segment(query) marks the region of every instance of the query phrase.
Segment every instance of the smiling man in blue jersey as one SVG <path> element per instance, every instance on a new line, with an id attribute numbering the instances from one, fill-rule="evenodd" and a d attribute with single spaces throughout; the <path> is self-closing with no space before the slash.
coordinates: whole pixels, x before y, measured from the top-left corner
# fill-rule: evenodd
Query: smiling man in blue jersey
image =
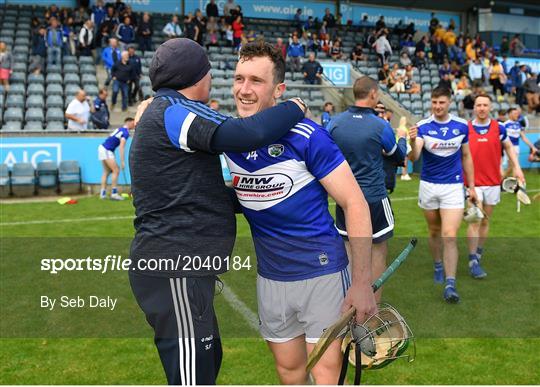
<path id="1" fill-rule="evenodd" d="M 514 152 L 519 160 L 520 148 L 520 140 L 524 141 L 530 149 L 530 152 L 534 154 L 537 150 L 530 140 L 528 140 L 525 134 L 525 128 L 522 123 L 522 120 L 520 120 L 520 109 L 515 107 L 508 109 L 508 120 L 504 124 L 508 138 L 509 138 L 513 147 Z M 511 164 L 508 169 L 505 173 L 505 175 L 510 175 L 512 170 Z M 508 157 L 506 156 L 504 161 L 504 165 L 508 165 Z"/>
<path id="2" fill-rule="evenodd" d="M 119 170 L 125 168 L 125 145 L 129 136 L 129 130 L 133 130 L 135 126 L 133 118 L 129 117 L 125 119 L 123 126 L 113 131 L 109 136 L 98 148 L 98 159 L 102 162 L 103 171 L 101 180 L 100 199 L 106 199 L 107 190 L 106 190 L 108 178 L 111 174 L 112 186 L 110 199 L 114 200 L 123 200 L 123 198 L 118 192 L 117 183 L 119 174 Z M 119 147 L 120 159 L 120 169 L 115 158 L 115 150 Z"/>
<path id="3" fill-rule="evenodd" d="M 250 225 L 257 255 L 258 267 L 257 289 L 260 330 L 274 355 L 277 371 L 282 384 L 304 384 L 308 381 L 305 370 L 307 356 L 325 329 L 337 320 L 342 312 L 355 305 L 357 311 L 356 320 L 362 321 L 377 310 L 371 286 L 371 227 L 368 207 L 347 162 L 325 129 L 309 119 L 304 119 L 273 144 L 246 153 L 226 153 L 234 188 L 245 215 Z M 275 105 L 284 92 L 285 63 L 281 54 L 268 43 L 256 42 L 242 47 L 234 78 L 233 91 L 239 116 L 247 117 Z M 335 340 L 311 372 L 318 384 L 337 384 L 341 363 L 340 340 Z M 328 208 L 328 193 L 337 201 L 347 214 L 347 225 L 351 235 L 356 237 L 352 245 L 352 274 L 348 268 L 348 260 L 343 242 L 336 229 Z"/>
<path id="4" fill-rule="evenodd" d="M 474 171 L 472 158 L 468 142 L 469 127 L 467 121 L 449 114 L 449 108 L 451 100 L 451 90 L 439 87 L 433 90 L 431 97 L 433 115 L 417 123 L 409 132 L 412 150 L 410 156 L 413 161 L 423 156 L 418 205 L 423 209 L 429 232 L 429 245 L 434 263 L 434 279 L 436 283 L 443 283 L 446 274 L 446 281 L 443 297 L 449 303 L 458 303 L 460 298 L 456 289 L 456 277 L 458 258 L 457 235 L 463 216 L 465 204 L 463 178 L 464 172 L 469 183 L 469 198 L 475 204 L 477 197 L 474 184 Z"/>

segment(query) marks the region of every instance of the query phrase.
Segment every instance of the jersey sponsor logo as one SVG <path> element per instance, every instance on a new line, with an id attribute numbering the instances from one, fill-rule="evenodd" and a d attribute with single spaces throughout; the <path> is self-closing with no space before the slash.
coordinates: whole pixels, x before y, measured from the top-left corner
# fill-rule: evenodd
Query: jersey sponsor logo
<path id="1" fill-rule="evenodd" d="M 360 119 L 364 117 L 360 114 L 355 114 L 357 115 L 353 115 L 353 118 L 359 118 Z"/>
<path id="2" fill-rule="evenodd" d="M 436 142 L 432 145 L 431 149 L 445 149 L 443 150 L 452 149 L 457 149 L 459 148 L 461 144 L 459 143 L 454 142 L 450 141 L 445 141 L 447 142 Z"/>
<path id="3" fill-rule="evenodd" d="M 488 138 L 479 138 L 478 137 L 477 142 L 487 142 L 489 141 Z"/>
<path id="4" fill-rule="evenodd" d="M 277 157 L 281 156 L 284 152 L 284 145 L 280 144 L 273 144 L 268 146 L 268 154 L 273 157 Z"/>
<path id="5" fill-rule="evenodd" d="M 430 135 L 437 135 L 437 131 L 433 130 L 429 130 L 428 133 Z"/>
<path id="6" fill-rule="evenodd" d="M 329 258 L 326 252 L 321 252 L 323 253 L 319 254 L 319 261 L 322 266 L 327 265 L 329 262 Z"/>
<path id="7" fill-rule="evenodd" d="M 288 196 L 292 189 L 293 183 L 292 178 L 282 173 L 262 174 L 242 174 L 232 172 L 232 178 L 233 188 L 235 189 L 237 196 L 240 201 L 253 201 L 262 202 L 282 199 Z"/>

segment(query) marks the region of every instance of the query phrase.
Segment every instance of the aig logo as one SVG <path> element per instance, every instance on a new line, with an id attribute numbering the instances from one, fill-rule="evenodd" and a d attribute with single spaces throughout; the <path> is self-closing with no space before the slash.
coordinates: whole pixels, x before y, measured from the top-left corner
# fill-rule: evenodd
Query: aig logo
<path id="1" fill-rule="evenodd" d="M 323 72 L 325 76 L 337 86 L 346 86 L 350 85 L 350 65 L 345 63 L 321 62 L 321 64 L 323 67 Z"/>
<path id="2" fill-rule="evenodd" d="M 59 164 L 62 159 L 60 143 L 0 143 L 0 156 L 1 162 L 11 167 L 16 163 L 29 162 L 36 168 L 38 163 L 48 161 Z"/>

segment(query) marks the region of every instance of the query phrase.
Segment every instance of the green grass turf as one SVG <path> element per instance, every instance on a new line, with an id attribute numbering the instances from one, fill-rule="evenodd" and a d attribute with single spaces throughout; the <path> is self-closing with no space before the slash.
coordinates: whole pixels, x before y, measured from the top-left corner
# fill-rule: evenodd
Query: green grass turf
<path id="1" fill-rule="evenodd" d="M 50 274 L 39 271 L 39 259 L 50 256 L 97 257 L 107 253 L 126 255 L 133 229 L 130 217 L 133 213 L 131 202 L 100 201 L 96 198 L 87 198 L 74 205 L 61 206 L 56 203 L 32 203 L 1 205 L 0 218 L 1 248 L 0 269 L 0 319 L 0 384 L 164 384 L 165 380 L 149 329 L 131 294 L 126 274 L 119 272 L 102 275 L 90 272 Z M 418 178 L 411 182 L 398 182 L 397 190 L 392 196 L 396 222 L 395 238 L 391 241 L 389 257 L 396 256 L 412 235 L 420 237 L 420 243 L 407 262 L 385 286 L 384 300 L 392 303 L 407 319 L 417 338 L 417 358 L 412 364 L 398 360 L 385 369 L 363 373 L 363 382 L 370 384 L 539 384 L 540 378 L 537 361 L 540 344 L 540 326 L 538 319 L 540 288 L 537 280 L 540 267 L 539 253 L 540 205 L 538 201 L 516 213 L 515 197 L 505 193 L 491 220 L 491 239 L 485 244 L 484 265 L 489 277 L 481 281 L 471 279 L 467 272 L 465 239 L 460 240 L 461 259 L 457 284 L 463 301 L 458 305 L 446 305 L 441 298 L 442 288 L 431 283 L 432 267 L 427 247 L 425 223 L 413 197 L 417 196 Z M 216 305 L 224 347 L 224 359 L 218 382 L 222 384 L 276 384 L 278 380 L 274 371 L 272 357 L 265 344 L 238 313 L 220 296 L 216 296 Z M 119 310 L 113 314 L 103 312 L 63 311 L 45 312 L 38 307 L 40 294 L 76 294 L 109 293 L 119 297 Z M 223 280 L 247 306 L 256 312 L 255 269 L 232 271 L 222 276 Z M 242 256 L 251 255 L 252 265 L 256 263 L 247 223 L 240 215 L 235 253 Z M 124 219 L 11 225 L 5 223 L 46 220 L 85 219 L 104 216 Z M 540 190 L 540 174 L 533 172 L 527 175 L 529 190 Z"/>

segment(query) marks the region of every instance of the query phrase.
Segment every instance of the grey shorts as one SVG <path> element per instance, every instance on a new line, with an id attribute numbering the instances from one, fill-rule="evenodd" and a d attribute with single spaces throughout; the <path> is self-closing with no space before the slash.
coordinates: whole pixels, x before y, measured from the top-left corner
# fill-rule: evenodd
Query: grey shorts
<path id="1" fill-rule="evenodd" d="M 324 329 L 336 322 L 341 315 L 342 303 L 351 282 L 350 269 L 346 268 L 339 272 L 299 281 L 277 281 L 258 276 L 257 282 L 258 309 L 260 324 L 260 332 L 264 339 L 271 342 L 280 343 L 286 342 L 304 334 L 308 343 L 316 343 L 322 334 Z"/>

